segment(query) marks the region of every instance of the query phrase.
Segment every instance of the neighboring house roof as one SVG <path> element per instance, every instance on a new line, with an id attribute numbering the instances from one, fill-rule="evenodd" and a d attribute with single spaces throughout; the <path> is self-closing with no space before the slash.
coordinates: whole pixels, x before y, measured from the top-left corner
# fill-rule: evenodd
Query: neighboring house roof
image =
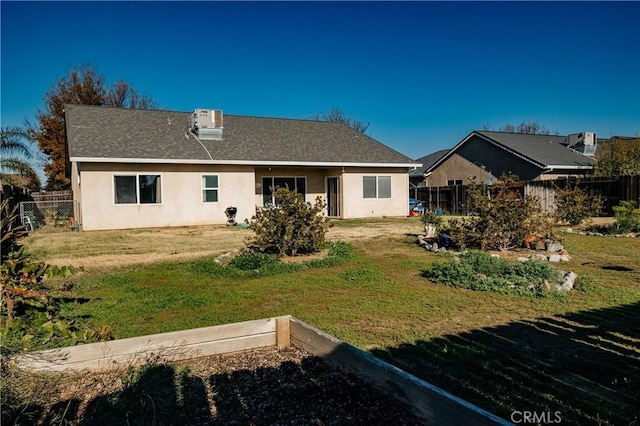
<path id="1" fill-rule="evenodd" d="M 453 154 L 470 139 L 477 136 L 509 153 L 533 164 L 543 169 L 561 168 L 568 169 L 591 169 L 595 163 L 594 159 L 568 148 L 568 136 L 523 134 L 505 132 L 483 131 L 473 131 L 453 148 L 428 168 L 427 172 L 434 169 Z"/>
<path id="2" fill-rule="evenodd" d="M 223 140 L 199 140 L 188 130 L 191 113 L 156 110 L 142 110 L 73 105 L 66 105 L 65 110 L 68 144 L 71 161 L 107 162 L 188 163 L 217 164 L 349 165 L 418 167 L 414 161 L 381 143 L 343 124 L 310 120 L 255 117 L 224 114 Z"/>
<path id="3" fill-rule="evenodd" d="M 450 151 L 448 148 L 443 150 L 439 150 L 415 160 L 416 163 L 420 163 L 423 165 L 410 173 L 413 175 L 424 175 L 428 170 L 434 164 Z"/>

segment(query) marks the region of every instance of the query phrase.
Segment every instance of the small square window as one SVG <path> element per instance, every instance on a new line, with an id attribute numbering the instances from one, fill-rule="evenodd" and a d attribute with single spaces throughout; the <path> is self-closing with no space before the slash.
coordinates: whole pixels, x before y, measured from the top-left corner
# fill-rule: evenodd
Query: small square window
<path id="1" fill-rule="evenodd" d="M 203 202 L 218 202 L 218 191 L 219 187 L 217 175 L 202 175 L 202 186 Z"/>

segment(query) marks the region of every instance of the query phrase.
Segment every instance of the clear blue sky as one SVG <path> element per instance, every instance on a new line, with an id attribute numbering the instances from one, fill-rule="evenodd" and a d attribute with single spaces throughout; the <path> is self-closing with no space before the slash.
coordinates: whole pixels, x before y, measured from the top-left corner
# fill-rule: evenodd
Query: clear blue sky
<path id="1" fill-rule="evenodd" d="M 169 110 L 190 111 L 196 108 L 218 108 L 229 114 L 300 118 L 337 107 L 350 116 L 370 123 L 367 134 L 414 159 L 456 144 L 472 130 L 534 120 L 561 134 L 594 131 L 601 137 L 640 135 L 640 2 L 255 2 L 1 2 L 1 100 L 2 126 L 19 125 L 43 108 L 42 95 L 74 66 L 89 62 L 111 83 L 122 78 Z"/>

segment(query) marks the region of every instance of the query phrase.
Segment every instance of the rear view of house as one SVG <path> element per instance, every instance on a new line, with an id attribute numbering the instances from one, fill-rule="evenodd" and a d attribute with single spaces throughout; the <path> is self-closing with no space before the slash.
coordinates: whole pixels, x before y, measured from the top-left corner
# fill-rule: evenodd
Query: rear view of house
<path id="1" fill-rule="evenodd" d="M 72 167 L 72 188 L 77 207 L 76 217 L 84 230 L 95 230 L 215 224 L 226 224 L 225 209 L 236 207 L 238 220 L 250 219 L 257 209 L 275 203 L 271 193 L 275 187 L 288 187 L 304 195 L 307 202 L 322 197 L 327 204 L 327 217 L 348 218 L 406 216 L 408 193 L 408 171 L 420 165 L 389 147 L 343 124 L 317 121 L 228 115 L 219 110 L 199 109 L 189 112 L 111 108 L 92 106 L 66 105 L 65 116 L 70 159 Z"/>

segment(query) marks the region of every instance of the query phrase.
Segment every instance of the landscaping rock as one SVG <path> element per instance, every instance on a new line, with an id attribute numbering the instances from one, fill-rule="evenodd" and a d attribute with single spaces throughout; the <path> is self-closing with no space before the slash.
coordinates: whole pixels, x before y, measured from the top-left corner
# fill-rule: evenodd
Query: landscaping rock
<path id="1" fill-rule="evenodd" d="M 562 257 L 560 254 L 553 254 L 549 256 L 548 259 L 551 262 L 560 262 Z"/>
<path id="2" fill-rule="evenodd" d="M 558 242 L 553 240 L 545 240 L 545 250 L 548 252 L 559 252 L 563 250 L 564 248 L 561 243 Z"/>
<path id="3" fill-rule="evenodd" d="M 535 253 L 536 254 L 532 254 L 530 257 L 531 260 L 543 261 L 547 261 L 548 260 L 547 256 L 543 254 Z"/>
<path id="4" fill-rule="evenodd" d="M 516 260 L 520 262 L 526 262 L 530 260 L 529 258 L 525 257 L 518 257 Z"/>
<path id="5" fill-rule="evenodd" d="M 438 243 L 435 243 L 435 241 L 432 245 L 431 250 L 432 252 L 437 253 L 439 249 Z"/>
<path id="6" fill-rule="evenodd" d="M 563 278 L 561 282 L 555 286 L 555 290 L 563 292 L 569 291 L 573 289 L 575 281 L 578 275 L 573 272 L 566 272 L 568 273 L 564 273 Z"/>
<path id="7" fill-rule="evenodd" d="M 546 279 L 542 281 L 541 286 L 544 290 L 551 290 L 551 286 L 549 282 Z"/>

